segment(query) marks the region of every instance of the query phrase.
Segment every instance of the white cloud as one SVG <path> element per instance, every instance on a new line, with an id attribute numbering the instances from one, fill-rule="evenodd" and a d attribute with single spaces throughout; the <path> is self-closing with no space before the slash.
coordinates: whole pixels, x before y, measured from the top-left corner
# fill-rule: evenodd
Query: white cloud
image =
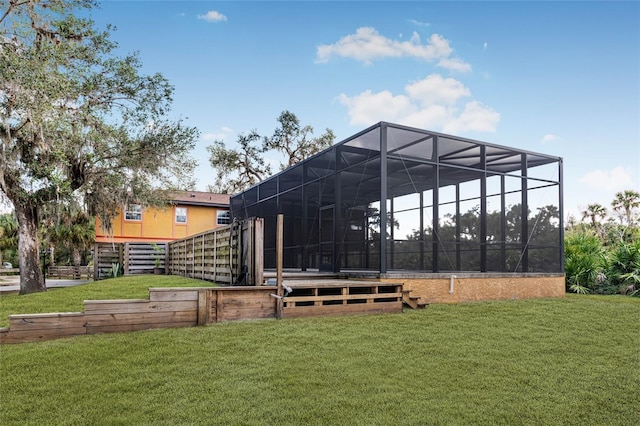
<path id="1" fill-rule="evenodd" d="M 362 124 L 369 125 L 378 121 L 393 121 L 416 112 L 417 108 L 412 102 L 408 96 L 402 95 L 395 96 L 388 91 L 383 91 L 375 94 L 368 90 L 352 97 L 343 94 L 338 95 L 338 101 L 348 107 L 351 124 L 357 125 Z"/>
<path id="2" fill-rule="evenodd" d="M 630 172 L 621 166 L 618 166 L 610 170 L 595 170 L 588 173 L 579 179 L 579 182 L 583 183 L 590 187 L 597 189 L 602 189 L 611 191 L 622 190 L 629 187 L 634 183 Z"/>
<path id="3" fill-rule="evenodd" d="M 443 58 L 438 62 L 437 66 L 443 68 L 453 71 L 460 72 L 469 72 L 472 68 L 470 64 L 465 62 L 458 58 Z"/>
<path id="4" fill-rule="evenodd" d="M 421 27 L 427 27 L 431 25 L 429 22 L 423 22 L 413 19 L 411 19 L 408 21 L 414 25 Z"/>
<path id="5" fill-rule="evenodd" d="M 218 22 L 227 21 L 227 16 L 218 12 L 214 10 L 209 10 L 206 14 L 202 15 L 198 15 L 198 19 L 204 20 L 208 22 Z"/>
<path id="6" fill-rule="evenodd" d="M 423 79 L 405 86 L 405 90 L 410 97 L 417 100 L 424 105 L 429 105 L 438 103 L 455 104 L 460 98 L 472 96 L 470 90 L 461 82 L 452 78 L 445 78 L 438 74 L 432 74 Z"/>
<path id="7" fill-rule="evenodd" d="M 487 50 L 488 46 L 488 43 L 485 41 L 483 45 L 483 50 Z"/>
<path id="8" fill-rule="evenodd" d="M 453 116 L 443 127 L 444 132 L 456 134 L 467 131 L 486 132 L 494 132 L 500 120 L 500 114 L 491 108 L 475 100 L 465 104 L 464 110 L 457 116 Z"/>
<path id="9" fill-rule="evenodd" d="M 369 27 L 362 27 L 357 29 L 355 34 L 351 34 L 343 37 L 334 44 L 323 45 L 317 46 L 316 57 L 316 63 L 327 63 L 332 56 L 336 56 L 354 59 L 370 65 L 374 60 L 391 57 L 395 58 L 404 57 L 410 57 L 427 61 L 439 61 L 438 66 L 457 71 L 469 71 L 472 66 L 457 58 L 450 58 L 453 51 L 446 39 L 438 34 L 432 34 L 427 42 L 422 44 L 419 34 L 414 31 L 409 41 L 402 41 L 390 39 L 379 34 L 375 28 Z"/>
<path id="10" fill-rule="evenodd" d="M 554 134 L 545 134 L 541 140 L 540 142 L 543 144 L 550 143 L 554 142 L 561 141 L 561 138 L 558 136 Z"/>
<path id="11" fill-rule="evenodd" d="M 223 126 L 220 130 L 219 132 L 214 132 L 206 133 L 202 134 L 201 139 L 207 141 L 224 140 L 228 137 L 232 135 L 235 131 L 229 127 Z"/>
<path id="12" fill-rule="evenodd" d="M 465 131 L 494 132 L 500 119 L 500 114 L 489 107 L 473 99 L 464 102 L 463 98 L 471 98 L 471 91 L 459 81 L 452 78 L 445 78 L 438 74 L 432 74 L 423 79 L 406 85 L 404 94 L 395 95 L 386 90 L 377 93 L 367 90 L 355 96 L 349 96 L 343 93 L 338 96 L 337 100 L 347 107 L 351 125 L 369 125 L 381 121 L 386 121 L 434 130 L 440 130 L 451 133 L 457 133 Z"/>

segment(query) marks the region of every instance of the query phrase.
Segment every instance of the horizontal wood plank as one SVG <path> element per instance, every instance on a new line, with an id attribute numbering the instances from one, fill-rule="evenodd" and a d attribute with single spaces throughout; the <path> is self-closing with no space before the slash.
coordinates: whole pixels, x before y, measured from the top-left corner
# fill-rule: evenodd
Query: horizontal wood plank
<path id="1" fill-rule="evenodd" d="M 358 294 L 336 295 L 312 296 L 289 296 L 284 299 L 285 302 L 299 302 L 322 301 L 349 300 L 368 300 L 392 298 L 402 299 L 402 293 L 379 293 L 377 294 Z"/>
<path id="2" fill-rule="evenodd" d="M 39 330 L 11 330 L 6 333 L 0 333 L 0 343 L 21 343 L 43 341 L 59 338 L 69 337 L 86 334 L 86 329 L 83 325 L 82 327 Z"/>
<path id="3" fill-rule="evenodd" d="M 184 301 L 168 302 L 156 301 L 158 302 L 144 301 L 147 303 L 141 303 L 137 302 L 131 303 L 91 303 L 89 304 L 85 303 L 85 315 L 102 314 L 113 314 L 124 313 L 147 312 L 180 311 L 197 310 L 197 301 Z"/>
<path id="4" fill-rule="evenodd" d="M 195 326 L 197 318 L 197 311 L 184 311 L 176 312 L 136 313 L 104 314 L 102 315 L 90 315 L 86 317 L 86 325 L 92 327 L 116 325 L 147 324 L 178 322 L 188 322 Z"/>
<path id="5" fill-rule="evenodd" d="M 150 297 L 150 301 L 194 301 L 198 300 L 198 294 L 199 290 L 187 289 L 189 290 L 168 289 L 153 288 L 149 289 Z"/>
<path id="6" fill-rule="evenodd" d="M 83 313 L 61 314 L 57 314 L 15 315 L 10 316 L 10 325 L 9 329 L 12 331 L 33 330 L 60 329 L 84 327 L 85 323 L 85 317 Z"/>
<path id="7" fill-rule="evenodd" d="M 335 305 L 308 306 L 300 307 L 283 307 L 283 317 L 300 317 L 319 316 L 336 315 L 359 314 L 401 313 L 403 308 L 401 302 L 386 302 L 370 304 L 357 304 Z"/>

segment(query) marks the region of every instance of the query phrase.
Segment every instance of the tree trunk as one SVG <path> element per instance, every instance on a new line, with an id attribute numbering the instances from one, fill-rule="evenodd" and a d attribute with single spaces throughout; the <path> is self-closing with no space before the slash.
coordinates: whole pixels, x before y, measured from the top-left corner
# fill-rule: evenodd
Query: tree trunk
<path id="1" fill-rule="evenodd" d="M 25 294 L 46 291 L 46 287 L 43 274 L 40 267 L 39 254 L 39 247 L 37 231 L 38 226 L 36 208 L 31 208 L 19 205 L 19 203 L 15 203 L 14 205 L 18 223 L 18 253 L 20 273 L 20 294 Z"/>
<path id="2" fill-rule="evenodd" d="M 52 245 L 50 245 L 49 250 L 49 266 L 55 266 L 55 247 Z"/>
<path id="3" fill-rule="evenodd" d="M 72 250 L 73 254 L 73 262 L 74 266 L 78 267 L 81 266 L 81 254 L 79 249 L 77 245 L 74 245 Z"/>

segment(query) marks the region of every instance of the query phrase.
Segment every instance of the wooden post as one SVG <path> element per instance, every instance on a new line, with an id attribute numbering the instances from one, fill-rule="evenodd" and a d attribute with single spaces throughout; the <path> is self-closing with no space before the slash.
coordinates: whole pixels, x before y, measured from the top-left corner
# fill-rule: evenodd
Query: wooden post
<path id="1" fill-rule="evenodd" d="M 283 309 L 283 303 L 282 299 L 283 295 L 282 275 L 283 261 L 283 214 L 278 214 L 277 219 L 276 251 L 276 257 L 277 265 L 276 263 L 277 275 L 276 281 L 277 287 L 277 292 L 278 298 L 276 299 L 277 303 L 276 310 L 276 315 L 278 319 L 282 319 Z"/>
<path id="2" fill-rule="evenodd" d="M 193 237 L 192 240 L 192 255 L 193 259 L 192 266 L 192 272 L 190 276 L 191 278 L 195 278 L 196 258 L 195 239 L 197 238 Z"/>
<path id="3" fill-rule="evenodd" d="M 264 254 L 263 239 L 264 235 L 263 224 L 263 218 L 254 218 L 255 224 L 254 229 L 255 233 L 254 235 L 255 237 L 253 242 L 254 252 L 253 256 L 254 262 L 254 285 L 264 285 L 264 265 L 263 258 Z"/>
<path id="4" fill-rule="evenodd" d="M 93 280 L 96 281 L 100 279 L 101 279 L 99 272 L 100 255 L 99 244 L 100 243 L 95 243 L 94 246 L 94 250 L 93 257 L 94 265 Z"/>
<path id="5" fill-rule="evenodd" d="M 124 275 L 128 274 L 128 243 L 122 244 L 122 243 L 118 245 L 118 262 L 122 266 L 122 270 L 123 274 Z"/>
<path id="6" fill-rule="evenodd" d="M 221 322 L 223 319 L 223 292 L 221 291 L 215 291 L 216 297 L 216 317 L 215 322 Z"/>
<path id="7" fill-rule="evenodd" d="M 218 269 L 217 262 L 217 249 L 218 251 L 217 243 L 217 239 L 218 231 L 214 231 L 214 237 L 213 248 L 214 246 L 213 255 L 213 280 L 214 284 L 217 280 L 217 267 Z"/>
<path id="8" fill-rule="evenodd" d="M 200 279 L 204 280 L 205 278 L 205 234 L 202 234 L 202 251 L 201 270 L 201 274 L 202 278 Z"/>
<path id="9" fill-rule="evenodd" d="M 209 307 L 208 302 L 210 299 L 210 294 L 209 290 L 205 288 L 198 289 L 198 316 L 197 325 L 205 325 L 209 323 Z"/>
<path id="10" fill-rule="evenodd" d="M 168 274 L 169 272 L 170 254 L 169 250 L 170 250 L 169 244 L 168 242 L 164 244 L 164 266 L 165 272 L 163 273 Z"/>

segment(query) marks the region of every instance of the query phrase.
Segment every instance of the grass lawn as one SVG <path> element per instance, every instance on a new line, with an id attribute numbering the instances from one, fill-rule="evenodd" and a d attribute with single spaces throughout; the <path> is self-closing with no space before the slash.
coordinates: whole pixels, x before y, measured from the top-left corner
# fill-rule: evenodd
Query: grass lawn
<path id="1" fill-rule="evenodd" d="M 210 282 L 176 276 L 162 275 L 143 275 L 139 276 L 130 276 L 98 281 L 67 288 L 55 288 L 49 289 L 45 292 L 21 296 L 16 294 L 0 295 L 0 328 L 9 326 L 8 315 L 15 314 L 48 313 L 53 312 L 82 312 L 84 308 L 83 301 L 88 300 L 119 299 L 147 299 L 149 295 L 148 288 L 153 287 L 189 287 L 212 286 Z"/>
<path id="2" fill-rule="evenodd" d="M 86 336 L 44 342 L 0 346 L 0 424 L 292 424 L 367 425 L 386 424 L 432 424 L 639 425 L 640 369 L 640 300 L 615 296 L 568 296 L 564 299 L 491 302 L 455 305 L 432 305 L 424 310 L 385 315 L 249 321 L 217 324 L 201 327 Z"/>

